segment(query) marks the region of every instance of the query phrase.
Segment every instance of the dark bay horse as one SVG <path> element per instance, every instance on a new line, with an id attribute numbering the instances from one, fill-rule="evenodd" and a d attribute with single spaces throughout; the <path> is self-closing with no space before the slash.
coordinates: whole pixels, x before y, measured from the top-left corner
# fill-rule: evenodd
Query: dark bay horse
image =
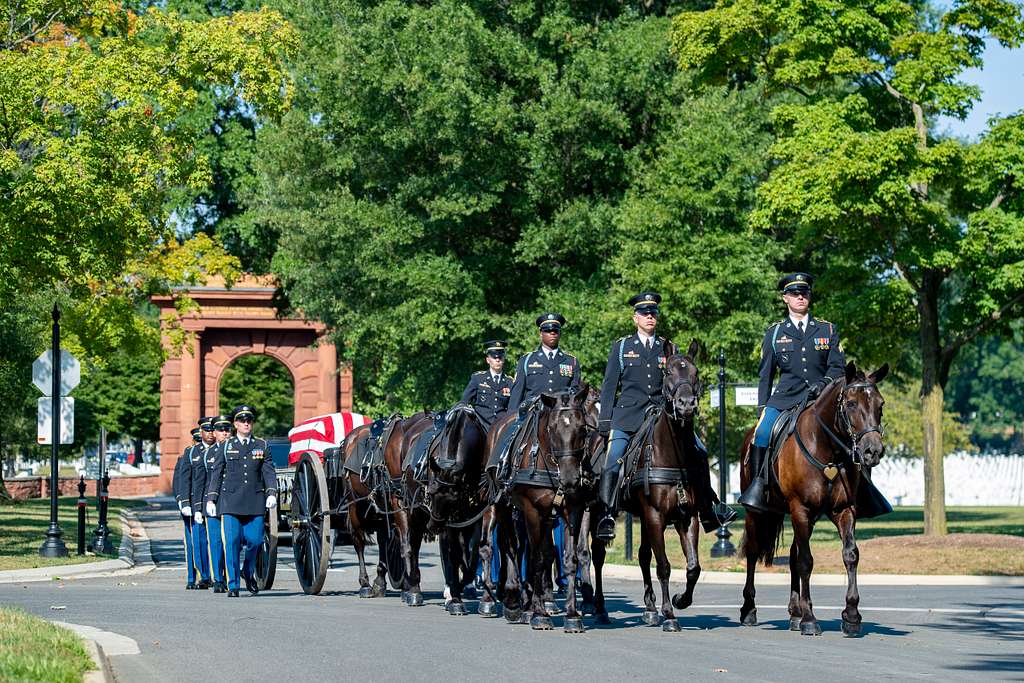
<path id="1" fill-rule="evenodd" d="M 643 621 L 651 626 L 661 622 L 664 631 L 680 631 L 673 608 L 684 609 L 692 603 L 694 589 L 701 572 L 698 556 L 699 525 L 697 494 L 703 494 L 706 470 L 699 459 L 705 457 L 696 447 L 694 425 L 701 389 L 699 370 L 693 359 L 699 348 L 695 339 L 684 354 L 675 354 L 666 359 L 662 404 L 652 431 L 645 441 L 644 452 L 632 483 L 627 483 L 631 491 L 622 508 L 638 517 L 641 523 L 641 542 L 637 553 L 645 588 Z M 685 591 L 668 598 L 671 569 L 665 546 L 665 531 L 670 523 L 676 528 L 687 563 Z M 594 567 L 596 573 L 594 603 L 597 623 L 610 624 L 605 606 L 601 574 L 606 552 L 604 543 L 595 537 L 592 542 Z M 659 617 L 650 569 L 652 554 L 656 561 L 656 569 L 661 588 L 661 613 Z M 650 476 L 645 478 L 642 468 L 646 457 L 650 459 Z"/>
<path id="2" fill-rule="evenodd" d="M 403 588 L 410 574 L 409 520 L 403 501 L 401 486 L 402 443 L 404 431 L 427 419 L 425 413 L 418 413 L 408 418 L 395 417 L 393 427 L 381 437 L 387 439 L 383 446 L 383 463 L 365 474 L 349 471 L 344 472 L 344 500 L 347 507 L 345 516 L 347 528 L 357 555 L 359 566 L 360 598 L 382 597 L 386 594 L 387 556 L 388 541 L 392 533 L 397 534 L 401 546 L 404 565 Z M 371 437 L 371 425 L 362 425 L 347 435 L 343 444 L 343 456 L 345 461 Z M 376 531 L 379 554 L 376 577 L 372 585 L 369 580 L 364 554 L 369 534 Z"/>
<path id="3" fill-rule="evenodd" d="M 859 554 L 855 538 L 856 499 L 862 468 L 876 466 L 884 454 L 881 420 L 884 400 L 877 387 L 888 373 L 888 364 L 867 376 L 850 361 L 845 368 L 845 376 L 832 382 L 817 399 L 798 418 L 794 432 L 783 444 L 778 458 L 767 474 L 769 497 L 783 502 L 779 513 L 747 512 L 743 544 L 747 571 L 740 617 L 742 625 L 757 625 L 754 579 L 756 565 L 759 560 L 771 567 L 783 526 L 785 513 L 790 515 L 794 538 L 790 551 L 791 593 L 789 602 L 790 628 L 806 635 L 821 635 L 821 629 L 813 612 L 809 586 L 813 563 L 810 547 L 810 539 L 816 519 L 825 514 L 836 527 L 842 540 L 842 554 L 848 577 L 846 606 L 842 613 L 842 632 L 849 636 L 860 634 L 862 618 L 858 609 L 857 571 Z M 746 489 L 752 478 L 747 457 L 753 432 L 751 428 L 743 443 L 742 488 Z"/>
<path id="4" fill-rule="evenodd" d="M 479 521 L 485 504 L 480 495 L 480 484 L 487 455 L 486 431 L 479 417 L 470 405 L 459 403 L 450 410 L 443 428 L 435 437 L 429 423 L 419 423 L 409 430 L 404 446 L 406 454 L 419 446 L 428 446 L 425 479 L 417 479 L 415 465 L 406 458 L 407 467 L 403 475 L 407 507 L 409 512 L 410 564 L 405 601 L 410 606 L 423 605 L 422 593 L 420 587 L 419 550 L 424 537 L 436 535 L 445 541 L 440 545 L 446 556 L 442 558 L 446 584 L 452 599 L 446 608 L 451 615 L 466 615 L 462 598 L 463 590 L 474 574 Z M 429 444 L 419 444 L 422 439 L 433 439 Z"/>

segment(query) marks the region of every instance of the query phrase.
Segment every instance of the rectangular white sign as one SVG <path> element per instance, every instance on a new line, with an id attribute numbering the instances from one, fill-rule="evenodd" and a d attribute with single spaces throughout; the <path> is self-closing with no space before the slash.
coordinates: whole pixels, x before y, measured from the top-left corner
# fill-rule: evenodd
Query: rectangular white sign
<path id="1" fill-rule="evenodd" d="M 37 419 L 37 444 L 51 444 L 52 426 L 52 397 L 40 397 L 37 403 L 38 410 Z M 60 445 L 71 445 L 74 440 L 74 398 L 62 396 L 60 410 Z"/>
<path id="2" fill-rule="evenodd" d="M 717 386 L 711 388 L 710 393 L 710 408 L 714 409 L 719 407 L 719 391 Z"/>
<path id="3" fill-rule="evenodd" d="M 735 392 L 735 405 L 740 406 L 758 406 L 758 388 L 755 386 L 750 386 L 748 387 L 736 387 Z"/>

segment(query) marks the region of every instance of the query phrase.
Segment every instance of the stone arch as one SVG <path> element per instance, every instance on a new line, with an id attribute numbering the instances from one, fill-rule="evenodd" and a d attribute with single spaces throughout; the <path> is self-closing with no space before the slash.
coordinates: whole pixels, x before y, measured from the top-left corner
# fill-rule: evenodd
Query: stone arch
<path id="1" fill-rule="evenodd" d="M 219 405 L 219 388 L 223 371 L 237 358 L 250 354 L 269 355 L 283 364 L 293 376 L 295 423 L 317 415 L 352 409 L 352 377 L 349 367 L 339 368 L 335 346 L 325 339 L 325 325 L 299 317 L 278 317 L 273 303 L 275 288 L 271 279 L 248 276 L 228 289 L 218 282 L 190 289 L 189 296 L 199 304 L 199 312 L 186 315 L 180 324 L 191 337 L 182 353 L 175 355 L 165 327 L 163 334 L 164 345 L 170 352 L 161 372 L 161 490 L 169 491 L 174 466 L 182 451 L 191 443 L 189 432 L 200 416 L 221 412 L 232 407 Z M 173 300 L 170 296 L 152 297 L 162 314 L 172 312 Z M 161 315 L 163 322 L 171 318 Z"/>

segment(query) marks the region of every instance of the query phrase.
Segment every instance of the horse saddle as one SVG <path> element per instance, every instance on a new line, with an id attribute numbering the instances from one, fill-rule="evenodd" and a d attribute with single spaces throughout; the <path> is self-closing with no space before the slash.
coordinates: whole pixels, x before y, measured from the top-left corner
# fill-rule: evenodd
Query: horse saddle
<path id="1" fill-rule="evenodd" d="M 641 487 L 649 494 L 651 484 L 666 485 L 685 485 L 687 481 L 685 471 L 679 467 L 653 467 L 653 432 L 661 411 L 661 405 L 651 405 L 647 410 L 640 428 L 630 439 L 623 457 L 625 462 L 620 477 L 620 485 L 625 489 L 626 499 L 633 489 Z"/>
<path id="2" fill-rule="evenodd" d="M 799 404 L 781 412 L 773 425 L 770 437 L 768 452 L 765 468 L 771 470 L 773 464 L 777 459 L 783 445 L 794 429 L 803 404 Z"/>
<path id="3" fill-rule="evenodd" d="M 373 469 L 384 466 L 385 448 L 395 427 L 401 416 L 396 414 L 388 418 L 381 418 L 375 421 L 370 425 L 369 436 L 359 441 L 352 453 L 345 461 L 344 469 L 351 472 L 360 474 L 361 479 L 365 479 L 366 474 Z"/>
<path id="4" fill-rule="evenodd" d="M 522 419 L 511 423 L 499 437 L 495 447 L 488 458 L 487 469 L 499 468 L 498 477 L 501 481 L 507 478 L 511 471 L 510 461 L 514 459 L 512 454 L 520 454 L 532 435 L 536 435 L 541 411 L 541 404 L 538 400 L 529 404 Z"/>

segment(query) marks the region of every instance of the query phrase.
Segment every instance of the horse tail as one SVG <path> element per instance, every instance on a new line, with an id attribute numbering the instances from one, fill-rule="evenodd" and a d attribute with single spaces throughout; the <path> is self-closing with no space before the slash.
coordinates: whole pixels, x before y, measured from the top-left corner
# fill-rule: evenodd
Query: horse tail
<path id="1" fill-rule="evenodd" d="M 780 544 L 784 525 L 784 515 L 771 513 L 748 513 L 748 517 L 753 514 L 747 526 L 741 546 L 741 551 L 745 555 L 752 550 L 756 561 L 760 561 L 767 567 L 771 567 Z M 748 544 L 754 543 L 753 548 Z M 750 537 L 753 531 L 753 538 Z"/>

